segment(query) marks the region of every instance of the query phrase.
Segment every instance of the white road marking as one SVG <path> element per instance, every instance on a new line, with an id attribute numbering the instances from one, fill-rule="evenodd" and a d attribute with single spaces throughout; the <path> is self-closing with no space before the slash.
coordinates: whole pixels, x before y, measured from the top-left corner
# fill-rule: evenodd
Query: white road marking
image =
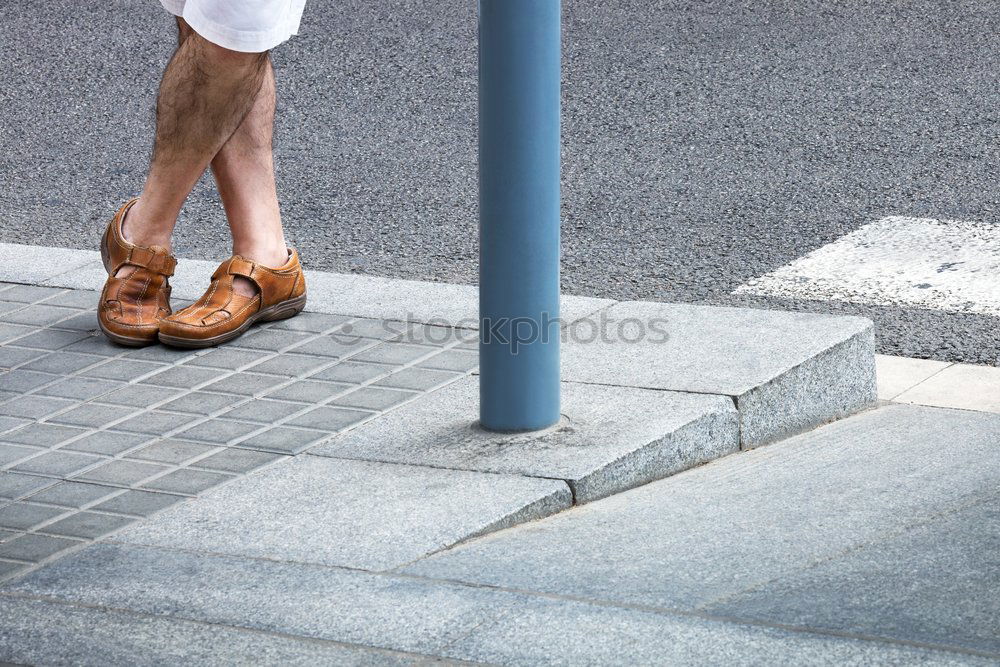
<path id="1" fill-rule="evenodd" d="M 887 217 L 865 226 L 789 264 L 739 287 L 734 293 L 814 300 L 831 300 L 871 304 L 883 304 L 957 312 L 1000 316 L 1000 224 L 897 217 Z"/>

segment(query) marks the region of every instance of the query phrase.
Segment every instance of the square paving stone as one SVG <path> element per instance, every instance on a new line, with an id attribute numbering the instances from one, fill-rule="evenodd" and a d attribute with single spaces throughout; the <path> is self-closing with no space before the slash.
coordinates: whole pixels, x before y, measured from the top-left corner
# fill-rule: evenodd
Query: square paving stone
<path id="1" fill-rule="evenodd" d="M 248 423 L 218 419 L 210 419 L 175 435 L 181 438 L 222 445 L 260 429 L 262 425 L 258 423 Z"/>
<path id="2" fill-rule="evenodd" d="M 206 368 L 184 365 L 171 367 L 164 371 L 144 379 L 143 383 L 148 384 L 189 389 L 201 384 L 215 380 L 226 372 L 222 369 Z"/>
<path id="3" fill-rule="evenodd" d="M 43 350 L 36 350 L 25 348 L 20 348 L 8 346 L 0 347 L 0 369 L 8 369 L 25 364 L 48 353 Z"/>
<path id="4" fill-rule="evenodd" d="M 129 490 L 124 493 L 94 507 L 93 509 L 108 512 L 144 517 L 171 506 L 186 499 L 184 496 L 136 490 Z"/>
<path id="5" fill-rule="evenodd" d="M 94 291 L 84 290 L 68 290 L 45 300 L 45 304 L 86 310 L 90 311 L 95 309 L 99 299 L 99 293 Z"/>
<path id="6" fill-rule="evenodd" d="M 6 391 L 21 393 L 27 392 L 58 379 L 55 375 L 48 374 L 17 369 L 0 374 L 0 386 Z"/>
<path id="7" fill-rule="evenodd" d="M 0 435 L 31 423 L 31 420 L 7 416 L 0 416 Z M 6 399 L 0 392 L 0 402 Z M 4 438 L 0 438 L 1 441 Z"/>
<path id="8" fill-rule="evenodd" d="M 35 331 L 35 328 L 9 324 L 0 322 L 0 344 L 18 340 L 22 337 Z"/>
<path id="9" fill-rule="evenodd" d="M 33 473 L 59 477 L 67 477 L 103 460 L 101 457 L 75 453 L 59 450 L 41 454 L 30 459 L 23 461 L 12 468 L 16 471 Z"/>
<path id="10" fill-rule="evenodd" d="M 271 399 L 278 399 L 302 403 L 317 404 L 322 403 L 333 397 L 351 389 L 353 385 L 342 383 L 305 380 L 299 380 L 269 392 L 266 396 Z"/>
<path id="11" fill-rule="evenodd" d="M 110 380 L 82 377 L 69 377 L 41 389 L 36 393 L 47 396 L 83 400 L 88 400 L 112 392 L 117 388 L 125 386 L 124 383 Z"/>
<path id="12" fill-rule="evenodd" d="M 217 348 L 205 355 L 194 358 L 184 365 L 227 370 L 236 370 L 259 361 L 265 355 L 258 351 L 243 350 L 235 348 Z"/>
<path id="13" fill-rule="evenodd" d="M 294 377 L 306 375 L 320 367 L 331 362 L 329 358 L 301 354 L 283 353 L 254 366 L 252 370 L 256 373 L 262 373 L 287 377 Z"/>
<path id="14" fill-rule="evenodd" d="M 118 543 L 141 543 L 146 545 L 379 570 L 392 568 L 475 535 L 541 517 L 568 507 L 572 500 L 565 484 L 559 481 L 332 459 L 303 455 L 237 479 L 192 502 L 180 505 L 152 520 L 138 523 L 116 537 Z"/>
<path id="15" fill-rule="evenodd" d="M 0 560 L 0 578 L 4 578 L 12 575 L 28 567 L 22 564 L 9 561 Z"/>
<path id="16" fill-rule="evenodd" d="M 5 471 L 0 473 L 0 498 L 11 500 L 18 499 L 57 483 L 57 481 L 50 478 L 36 476 Z"/>
<path id="17" fill-rule="evenodd" d="M 352 409 L 328 406 L 321 406 L 289 421 L 287 425 L 305 427 L 330 432 L 335 432 L 345 429 L 373 416 L 375 413 Z"/>
<path id="18" fill-rule="evenodd" d="M 241 448 L 286 454 L 297 454 L 305 449 L 330 435 L 327 433 L 318 431 L 292 428 L 282 426 L 269 429 L 247 439 L 238 441 L 235 446 Z"/>
<path id="19" fill-rule="evenodd" d="M 336 358 L 346 358 L 375 345 L 377 341 L 372 339 L 362 338 L 347 334 L 337 333 L 318 337 L 292 349 L 294 353 L 326 358 L 328 362 Z"/>
<path id="20" fill-rule="evenodd" d="M 155 410 L 141 413 L 126 421 L 116 424 L 115 428 L 122 431 L 143 433 L 151 435 L 165 435 L 170 432 L 190 424 L 200 417 L 183 414 Z"/>
<path id="21" fill-rule="evenodd" d="M 83 371 L 82 375 L 113 380 L 132 381 L 153 372 L 166 368 L 164 364 L 123 359 L 115 359 L 94 368 Z"/>
<path id="22" fill-rule="evenodd" d="M 205 391 L 227 393 L 248 396 L 258 395 L 265 392 L 276 385 L 285 382 L 285 378 L 277 376 L 241 372 L 233 374 L 203 388 Z"/>
<path id="23" fill-rule="evenodd" d="M 463 372 L 470 371 L 478 366 L 479 360 L 478 351 L 455 349 L 449 349 L 419 363 L 421 367 L 440 370 Z"/>
<path id="24" fill-rule="evenodd" d="M 48 504 L 78 509 L 82 507 L 121 492 L 120 488 L 78 482 L 62 481 L 33 494 L 28 498 L 32 502 Z"/>
<path id="25" fill-rule="evenodd" d="M 40 419 L 71 406 L 75 405 L 75 401 L 48 397 L 37 395 L 30 395 L 8 401 L 0 404 L 0 415 L 32 419 Z M 48 376 L 54 380 L 57 376 Z"/>
<path id="26" fill-rule="evenodd" d="M 83 511 L 71 515 L 54 523 L 45 526 L 40 530 L 46 533 L 64 537 L 88 539 L 95 539 L 119 529 L 132 523 L 135 519 L 114 515 Z"/>
<path id="27" fill-rule="evenodd" d="M 151 439 L 148 434 L 126 433 L 109 430 L 107 431 L 99 431 L 65 445 L 60 449 L 113 456 L 115 456 L 135 447 Z"/>
<path id="28" fill-rule="evenodd" d="M 376 411 L 383 411 L 415 397 L 418 393 L 377 387 L 364 387 L 334 399 L 332 404 L 340 406 L 353 407 Z"/>
<path id="29" fill-rule="evenodd" d="M 100 428 L 135 413 L 139 411 L 137 408 L 105 405 L 94 403 L 86 403 L 50 418 L 50 422 L 90 428 Z"/>
<path id="30" fill-rule="evenodd" d="M 171 365 L 183 360 L 197 358 L 198 350 L 185 350 L 159 345 L 149 346 L 130 350 L 125 353 L 124 358 L 145 361 L 163 363 Z"/>
<path id="31" fill-rule="evenodd" d="M 141 383 L 133 385 L 128 385 L 101 397 L 100 401 L 107 404 L 147 408 L 153 405 L 181 395 L 183 390 L 176 388 L 155 386 Z"/>
<path id="32" fill-rule="evenodd" d="M 389 320 L 365 318 L 358 318 L 339 328 L 333 335 L 346 342 L 354 338 L 364 338 L 386 340 L 398 338 L 406 332 L 408 327 L 407 323 L 399 320 Z"/>
<path id="33" fill-rule="evenodd" d="M 742 446 L 748 448 L 772 442 L 872 406 L 876 399 L 873 323 L 865 318 L 767 310 L 642 302 L 617 303 L 601 313 L 607 325 L 602 335 L 569 327 L 569 340 L 562 348 L 562 379 L 569 381 L 732 396 L 739 408 Z"/>
<path id="34" fill-rule="evenodd" d="M 588 502 L 658 479 L 739 450 L 738 417 L 731 399 L 726 397 L 563 382 L 561 389 L 563 419 L 560 424 L 539 433 L 499 433 L 486 431 L 475 424 L 479 403 L 479 377 L 471 376 L 423 396 L 313 448 L 311 454 L 533 476 L 565 480 L 574 491 L 576 502 Z"/>
<path id="35" fill-rule="evenodd" d="M 142 460 L 176 465 L 217 449 L 215 446 L 170 439 L 159 441 L 132 452 L 127 455 L 130 459 Z"/>
<path id="36" fill-rule="evenodd" d="M 229 480 L 234 479 L 233 475 L 190 469 L 180 469 L 144 484 L 143 487 L 149 490 L 191 495 L 195 495 Z"/>
<path id="37" fill-rule="evenodd" d="M 451 327 L 433 325 L 411 322 L 404 325 L 404 330 L 399 340 L 401 342 L 425 345 L 444 346 L 465 340 L 469 335 L 468 331 Z"/>
<path id="38" fill-rule="evenodd" d="M 194 467 L 237 474 L 244 474 L 285 457 L 278 454 L 247 449 L 227 448 L 191 464 Z"/>
<path id="39" fill-rule="evenodd" d="M 50 325 L 52 328 L 76 331 L 89 333 L 97 331 L 99 327 L 96 312 L 82 312 Z"/>
<path id="40" fill-rule="evenodd" d="M 169 466 L 126 460 L 114 460 L 80 475 L 76 479 L 80 481 L 88 481 L 125 486 L 135 485 L 155 475 L 170 470 Z"/>
<path id="41" fill-rule="evenodd" d="M 6 558 L 25 561 L 38 562 L 63 550 L 83 544 L 81 541 L 33 534 L 21 536 L 11 541 L 0 544 L 0 558 Z"/>
<path id="42" fill-rule="evenodd" d="M 23 446 L 0 443 L 0 467 L 13 465 L 20 461 L 37 454 L 40 450 L 34 448 Z"/>
<path id="43" fill-rule="evenodd" d="M 276 322 L 271 326 L 271 330 L 285 330 L 320 333 L 342 325 L 351 320 L 347 316 L 305 312 L 292 318 Z"/>
<path id="44" fill-rule="evenodd" d="M 375 385 L 419 391 L 426 391 L 462 377 L 463 374 L 451 372 L 427 369 L 418 367 L 411 367 L 401 369 L 374 383 Z"/>
<path id="45" fill-rule="evenodd" d="M 159 407 L 163 410 L 174 411 L 205 416 L 222 410 L 227 407 L 246 399 L 247 397 L 229 394 L 220 394 L 198 391 L 185 394 Z"/>
<path id="46" fill-rule="evenodd" d="M 0 508 L 0 527 L 15 530 L 29 530 L 49 520 L 66 513 L 67 509 L 55 508 L 18 502 Z"/>
<path id="47" fill-rule="evenodd" d="M 43 329 L 17 339 L 16 344 L 21 347 L 48 350 L 58 350 L 66 347 L 85 338 L 90 334 L 84 332 Z"/>
<path id="48" fill-rule="evenodd" d="M 314 375 L 309 379 L 360 384 L 365 383 L 398 370 L 398 367 L 383 364 L 365 363 L 358 363 L 352 360 L 341 362 Z"/>
<path id="49" fill-rule="evenodd" d="M 103 361 L 103 358 L 95 355 L 87 355 L 69 352 L 57 351 L 41 357 L 23 366 L 24 370 L 38 371 L 62 375 L 68 375 L 99 362 Z"/>
<path id="50" fill-rule="evenodd" d="M 93 335 L 80 340 L 64 348 L 64 351 L 96 355 L 104 357 L 112 357 L 121 355 L 124 349 L 109 342 L 107 338 L 102 335 Z"/>
<path id="51" fill-rule="evenodd" d="M 14 284 L 11 288 L 5 289 L 2 293 L 2 299 L 6 301 L 11 301 L 25 303 L 33 303 L 51 297 L 55 296 L 65 291 L 64 289 L 43 286 Z"/>
<path id="52" fill-rule="evenodd" d="M 351 358 L 355 361 L 364 361 L 394 365 L 405 365 L 437 351 L 436 347 L 409 344 L 405 343 L 384 342 L 374 347 L 363 351 Z"/>
<path id="53" fill-rule="evenodd" d="M 294 331 L 284 330 L 274 330 L 264 329 L 241 337 L 233 343 L 234 347 L 267 351 L 278 351 L 309 339 L 311 335 Z"/>
<path id="54" fill-rule="evenodd" d="M 290 403 L 281 401 L 262 399 L 254 399 L 220 415 L 224 418 L 242 421 L 257 422 L 264 424 L 272 424 L 306 408 L 302 403 Z"/>
<path id="55" fill-rule="evenodd" d="M 65 426 L 48 423 L 34 423 L 0 436 L 0 441 L 16 443 L 46 448 L 53 447 L 88 432 L 84 429 L 70 426 Z"/>
<path id="56" fill-rule="evenodd" d="M 43 304 L 34 304 L 0 316 L 0 320 L 10 323 L 42 327 L 49 325 L 78 313 L 76 310 Z"/>

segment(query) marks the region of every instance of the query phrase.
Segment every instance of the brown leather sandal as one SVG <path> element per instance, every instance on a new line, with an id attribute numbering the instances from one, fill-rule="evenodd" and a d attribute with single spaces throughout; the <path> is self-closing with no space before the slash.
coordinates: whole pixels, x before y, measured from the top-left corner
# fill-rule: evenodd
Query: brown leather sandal
<path id="1" fill-rule="evenodd" d="M 256 322 L 270 321 L 288 318 L 298 314 L 306 305 L 306 289 L 304 276 L 297 252 L 291 249 L 286 264 L 278 268 L 271 268 L 237 255 L 223 262 L 213 274 L 210 287 L 195 303 L 160 321 L 159 340 L 166 345 L 185 348 L 201 348 L 215 346 L 237 338 Z M 245 277 L 257 285 L 257 294 L 250 298 L 232 290 L 235 276 Z"/>
<path id="2" fill-rule="evenodd" d="M 122 223 L 128 211 L 139 199 L 133 198 L 124 204 L 113 217 L 103 235 L 100 246 L 103 263 L 109 275 L 102 292 L 98 308 L 98 323 L 103 333 L 114 343 L 125 346 L 140 347 L 157 342 L 160 318 L 171 315 L 169 277 L 173 275 L 177 260 L 166 250 L 158 246 L 144 247 L 127 242 L 122 232 Z M 116 278 L 119 269 L 129 266 L 132 270 Z"/>

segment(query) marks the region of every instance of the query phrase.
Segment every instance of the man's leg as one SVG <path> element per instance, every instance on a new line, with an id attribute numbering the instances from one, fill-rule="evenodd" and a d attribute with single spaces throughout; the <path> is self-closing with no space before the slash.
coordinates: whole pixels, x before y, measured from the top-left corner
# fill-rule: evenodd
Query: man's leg
<path id="1" fill-rule="evenodd" d="M 264 81 L 269 79 L 270 66 L 266 53 L 245 53 L 224 49 L 194 34 L 181 42 L 164 73 L 157 102 L 156 135 L 151 165 L 140 199 L 130 211 L 123 226 L 126 238 L 137 245 L 169 247 L 171 234 L 184 201 L 205 169 L 242 123 L 255 104 Z"/>
<path id="2" fill-rule="evenodd" d="M 267 266 L 280 267 L 287 261 L 287 248 L 282 227 L 273 168 L 272 140 L 276 98 L 276 90 L 274 70 L 268 57 L 262 82 L 253 105 L 240 124 L 212 160 L 211 166 L 224 207 L 233 238 L 233 253 L 246 257 Z M 234 282 L 234 290 L 247 296 L 253 296 L 256 290 L 255 284 L 239 276 Z M 194 32 L 183 19 L 178 18 L 179 39 L 182 43 Z"/>

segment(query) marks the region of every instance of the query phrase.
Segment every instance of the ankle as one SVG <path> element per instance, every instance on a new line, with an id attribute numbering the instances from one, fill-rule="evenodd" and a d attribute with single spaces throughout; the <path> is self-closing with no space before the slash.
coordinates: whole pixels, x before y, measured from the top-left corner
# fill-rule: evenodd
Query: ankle
<path id="1" fill-rule="evenodd" d="M 126 241 L 135 245 L 146 247 L 157 246 L 164 248 L 169 252 L 171 245 L 171 232 L 173 225 L 161 223 L 152 220 L 147 216 L 140 200 L 129 209 L 122 221 L 121 232 Z"/>
<path id="2" fill-rule="evenodd" d="M 287 247 L 282 239 L 278 244 L 272 244 L 247 247 L 234 247 L 233 254 L 239 255 L 250 260 L 271 268 L 281 267 L 288 262 L 289 252 Z"/>

